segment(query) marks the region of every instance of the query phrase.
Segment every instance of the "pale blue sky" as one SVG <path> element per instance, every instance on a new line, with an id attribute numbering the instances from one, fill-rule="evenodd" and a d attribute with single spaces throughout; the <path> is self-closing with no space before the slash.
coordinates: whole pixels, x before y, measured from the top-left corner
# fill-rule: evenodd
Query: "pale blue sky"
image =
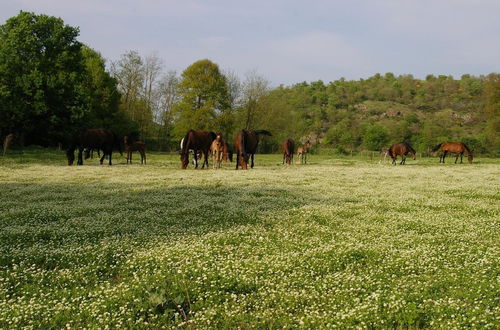
<path id="1" fill-rule="evenodd" d="M 109 60 L 115 60 L 127 50 L 137 50 L 142 56 L 155 52 L 164 62 L 165 69 L 180 72 L 196 60 L 209 58 L 224 69 L 230 69 L 242 77 L 248 72 L 255 70 L 275 85 L 322 79 L 327 82 L 344 77 L 348 79 L 366 78 L 376 73 L 413 74 L 421 79 L 428 74 L 443 74 L 458 77 L 465 73 L 477 75 L 500 71 L 500 0 L 397 0 L 373 1 L 363 0 L 341 1 L 275 1 L 183 0 L 177 1 L 143 0 L 126 1 L 112 0 L 0 0 L 0 24 L 21 10 L 31 11 L 61 17 L 68 25 L 80 27 L 80 40 L 100 52 Z"/>

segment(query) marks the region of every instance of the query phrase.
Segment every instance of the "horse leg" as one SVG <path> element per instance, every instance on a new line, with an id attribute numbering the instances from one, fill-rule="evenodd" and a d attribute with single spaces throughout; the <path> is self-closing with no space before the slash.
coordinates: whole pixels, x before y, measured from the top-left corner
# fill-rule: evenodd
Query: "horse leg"
<path id="1" fill-rule="evenodd" d="M 447 154 L 447 151 L 444 151 L 442 158 L 442 163 L 445 163 L 445 158 Z"/>
<path id="2" fill-rule="evenodd" d="M 109 155 L 109 164 L 111 167 L 112 163 L 112 150 L 110 150 Z"/>
<path id="3" fill-rule="evenodd" d="M 198 167 L 197 154 L 197 150 L 194 150 L 194 157 L 195 169 L 199 168 Z"/>
<path id="4" fill-rule="evenodd" d="M 462 165 L 463 161 L 463 153 L 464 152 L 460 153 L 460 158 L 461 162 L 460 162 Z"/>
<path id="5" fill-rule="evenodd" d="M 78 165 L 83 165 L 83 148 L 79 147 L 78 159 L 77 164 Z"/>
<path id="6" fill-rule="evenodd" d="M 103 154 L 101 158 L 100 159 L 100 163 L 102 166 L 103 162 L 103 161 L 106 155 L 106 153 L 107 152 L 103 151 Z"/>
<path id="7" fill-rule="evenodd" d="M 285 159 L 286 153 L 283 153 L 283 160 L 282 164 L 284 165 L 285 163 Z"/>
<path id="8" fill-rule="evenodd" d="M 251 157 L 251 168 L 255 167 L 254 166 L 254 155 L 252 152 Z"/>

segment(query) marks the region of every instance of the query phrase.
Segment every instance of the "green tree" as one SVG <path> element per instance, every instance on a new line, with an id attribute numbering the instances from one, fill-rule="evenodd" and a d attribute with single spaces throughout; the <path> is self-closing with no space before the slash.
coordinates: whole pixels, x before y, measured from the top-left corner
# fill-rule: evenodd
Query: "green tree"
<path id="1" fill-rule="evenodd" d="M 381 148 L 387 144 L 388 140 L 388 134 L 385 129 L 385 128 L 379 125 L 370 125 L 366 130 L 364 135 L 363 140 L 365 147 L 369 150 L 381 150 Z"/>
<path id="2" fill-rule="evenodd" d="M 18 134 L 22 140 L 44 144 L 60 140 L 83 117 L 86 110 L 84 96 L 83 83 L 85 69 L 82 52 L 82 44 L 76 40 L 79 33 L 79 29 L 65 25 L 63 19 L 21 11 L 18 15 L 9 19 L 0 28 L 0 130 L 4 132 L 13 132 Z"/>
<path id="3" fill-rule="evenodd" d="M 484 132 L 484 143 L 489 152 L 496 155 L 500 155 L 500 74 L 490 74 L 487 78 L 484 89 L 484 96 L 486 105 L 484 110 L 486 122 L 486 126 Z"/>
<path id="4" fill-rule="evenodd" d="M 179 138 L 183 136 L 187 130 L 191 129 L 212 130 L 221 131 L 225 137 L 232 133 L 234 118 L 233 114 L 228 101 L 230 101 L 226 79 L 219 69 L 218 65 L 206 59 L 195 62 L 183 71 L 180 82 L 178 86 L 179 102 L 173 107 L 176 114 L 176 125 L 174 129 L 175 136 Z"/>

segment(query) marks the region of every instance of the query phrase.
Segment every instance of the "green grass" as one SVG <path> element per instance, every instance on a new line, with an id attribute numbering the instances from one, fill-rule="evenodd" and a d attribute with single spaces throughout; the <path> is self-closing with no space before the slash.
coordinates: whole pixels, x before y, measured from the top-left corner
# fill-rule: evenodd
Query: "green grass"
<path id="1" fill-rule="evenodd" d="M 96 159 L 82 166 L 67 166 L 62 152 L 40 149 L 22 151 L 13 151 L 0 161 L 0 328 L 121 327 L 151 328 L 185 326 L 199 328 L 268 327 L 371 327 L 498 328 L 500 311 L 500 202 L 500 160 L 480 158 L 473 164 L 438 164 L 438 158 L 409 159 L 406 166 L 380 164 L 379 158 L 310 156 L 308 165 L 282 166 L 280 155 L 256 155 L 256 169 L 236 172 L 228 163 L 220 170 L 181 170 L 178 155 L 149 153 L 147 166 L 138 165 L 139 155 L 133 155 L 137 164 L 126 166 L 124 157 L 117 157 L 114 166 L 99 166 Z"/>

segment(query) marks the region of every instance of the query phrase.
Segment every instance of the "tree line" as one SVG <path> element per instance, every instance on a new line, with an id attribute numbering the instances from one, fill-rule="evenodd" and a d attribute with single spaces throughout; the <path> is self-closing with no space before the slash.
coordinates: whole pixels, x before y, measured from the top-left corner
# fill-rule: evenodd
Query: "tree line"
<path id="1" fill-rule="evenodd" d="M 476 152 L 500 156 L 500 75 L 495 73 L 484 76 L 463 75 L 460 79 L 442 75 L 417 79 L 411 75 L 377 74 L 367 79 L 353 80 L 340 79 L 327 83 L 320 81 L 299 83 L 289 86 L 272 87 L 269 81 L 254 71 L 241 78 L 230 70 L 224 70 L 206 58 L 192 64 L 181 73 L 166 70 L 164 63 L 157 54 L 142 55 L 136 51 L 125 52 L 118 60 L 107 63 L 100 53 L 78 41 L 79 29 L 64 24 L 63 19 L 21 11 L 0 26 L 0 136 L 15 133 L 19 144 L 54 145 L 63 141 L 78 128 L 108 128 L 119 134 L 131 134 L 145 141 L 150 150 L 175 150 L 181 137 L 191 128 L 221 132 L 230 142 L 238 130 L 252 128 L 265 129 L 273 132 L 273 137 L 264 139 L 260 152 L 276 152 L 281 142 L 289 136 L 303 142 L 309 140 L 317 146 L 334 149 L 337 153 L 349 153 L 361 150 L 378 150 L 388 144 L 405 141 L 412 143 L 419 151 L 446 140 L 467 142 Z"/>

